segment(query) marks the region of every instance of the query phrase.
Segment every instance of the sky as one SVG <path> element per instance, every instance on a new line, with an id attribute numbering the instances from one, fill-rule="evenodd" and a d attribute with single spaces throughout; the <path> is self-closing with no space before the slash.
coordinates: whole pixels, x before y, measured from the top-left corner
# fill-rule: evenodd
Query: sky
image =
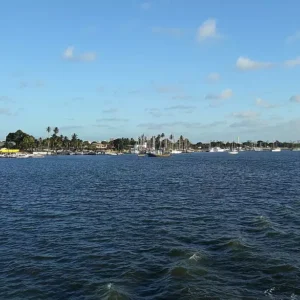
<path id="1" fill-rule="evenodd" d="M 71 1 L 5 0 L 1 2 L 0 19 L 1 52 L 0 79 L 0 140 L 5 138 L 8 133 L 20 129 L 37 137 L 47 137 L 46 126 L 58 127 L 61 134 L 69 136 L 75 132 L 82 140 L 99 140 L 121 137 L 137 137 L 142 134 L 149 136 L 161 133 L 186 136 L 193 142 L 215 140 L 233 141 L 239 137 L 241 141 L 252 140 L 300 140 L 300 24 L 299 20 L 300 2 L 296 0 L 281 1 L 267 0 L 257 1 L 185 0 L 103 0 Z"/>

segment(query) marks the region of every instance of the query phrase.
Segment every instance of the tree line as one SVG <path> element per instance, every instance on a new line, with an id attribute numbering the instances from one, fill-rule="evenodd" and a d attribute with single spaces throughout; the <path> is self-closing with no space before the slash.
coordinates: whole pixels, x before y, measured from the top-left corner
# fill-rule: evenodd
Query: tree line
<path id="1" fill-rule="evenodd" d="M 62 135 L 59 135 L 59 129 L 57 126 L 52 129 L 49 125 L 46 130 L 48 137 L 43 139 L 41 137 L 37 139 L 33 136 L 22 131 L 23 130 L 18 130 L 14 133 L 10 133 L 6 136 L 5 145 L 8 148 L 13 148 L 32 151 L 35 150 L 39 150 L 47 148 L 47 150 L 56 151 L 59 149 L 65 150 L 76 149 L 82 149 L 87 146 L 90 146 L 90 143 L 88 141 L 84 141 L 78 138 L 78 135 L 75 133 L 70 137 Z"/>
<path id="2" fill-rule="evenodd" d="M 49 125 L 46 129 L 47 137 L 45 138 L 36 138 L 32 135 L 26 133 L 21 130 L 9 133 L 6 137 L 5 143 L 5 147 L 32 151 L 46 149 L 50 151 L 64 150 L 81 151 L 85 149 L 90 150 L 96 150 L 96 146 L 97 142 L 92 142 L 81 140 L 75 132 L 70 137 L 60 134 L 60 131 L 58 127 L 51 128 Z M 136 145 L 143 145 L 146 143 L 148 148 L 152 147 L 159 148 L 184 150 L 189 148 L 196 149 L 207 149 L 210 147 L 214 147 L 229 148 L 233 142 L 217 141 L 192 143 L 186 138 L 181 135 L 178 139 L 175 139 L 173 135 L 166 136 L 163 132 L 155 136 L 147 137 L 143 134 L 136 139 L 123 137 L 114 139 L 108 142 L 104 141 L 100 142 L 109 148 L 121 151 L 128 150 Z M 278 141 L 272 142 L 260 140 L 256 141 L 248 141 L 241 143 L 234 143 L 238 146 L 250 148 L 254 146 L 263 147 L 272 147 L 275 143 L 276 147 L 287 148 L 299 147 L 300 143 L 288 142 L 282 142 Z"/>

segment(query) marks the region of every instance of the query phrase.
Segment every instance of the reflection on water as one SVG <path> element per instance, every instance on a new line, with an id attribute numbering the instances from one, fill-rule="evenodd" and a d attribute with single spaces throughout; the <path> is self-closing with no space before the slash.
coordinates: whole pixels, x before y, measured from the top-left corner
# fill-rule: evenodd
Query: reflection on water
<path id="1" fill-rule="evenodd" d="M 102 156 L 51 157 L 40 160 L 0 160 L 0 224 L 2 229 L 0 235 L 0 299 L 7 299 L 300 299 L 300 204 L 300 179 L 298 172 L 300 165 L 300 153 L 281 152 L 278 156 L 271 153 L 245 153 L 235 156 L 205 153 L 176 155 L 167 159 L 139 158 L 130 155 L 114 157 Z"/>

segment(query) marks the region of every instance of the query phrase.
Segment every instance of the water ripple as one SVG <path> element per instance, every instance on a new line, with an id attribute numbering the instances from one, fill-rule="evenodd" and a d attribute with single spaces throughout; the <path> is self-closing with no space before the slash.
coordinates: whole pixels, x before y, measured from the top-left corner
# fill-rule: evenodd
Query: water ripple
<path id="1" fill-rule="evenodd" d="M 207 153 L 172 156 L 169 160 L 139 159 L 135 156 L 50 157 L 42 160 L 0 160 L 0 225 L 2 229 L 0 236 L 0 299 L 7 299 L 217 299 L 300 299 L 300 257 L 300 178 L 297 173 L 300 165 L 300 156 L 296 153 L 283 152 L 275 156 L 271 153 L 244 153 L 234 158 L 224 154 L 211 155 Z"/>

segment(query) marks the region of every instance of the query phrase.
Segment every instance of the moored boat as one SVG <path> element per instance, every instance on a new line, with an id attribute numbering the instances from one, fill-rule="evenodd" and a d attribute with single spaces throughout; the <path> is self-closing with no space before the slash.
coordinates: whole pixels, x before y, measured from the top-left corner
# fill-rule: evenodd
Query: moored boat
<path id="1" fill-rule="evenodd" d="M 232 151 L 228 151 L 229 154 L 234 155 L 235 155 L 239 153 L 238 150 L 234 149 Z"/>
<path id="2" fill-rule="evenodd" d="M 151 157 L 169 157 L 172 155 L 169 153 L 164 153 L 158 154 L 160 153 L 155 153 L 151 152 L 153 153 L 148 153 L 148 156 Z"/>

